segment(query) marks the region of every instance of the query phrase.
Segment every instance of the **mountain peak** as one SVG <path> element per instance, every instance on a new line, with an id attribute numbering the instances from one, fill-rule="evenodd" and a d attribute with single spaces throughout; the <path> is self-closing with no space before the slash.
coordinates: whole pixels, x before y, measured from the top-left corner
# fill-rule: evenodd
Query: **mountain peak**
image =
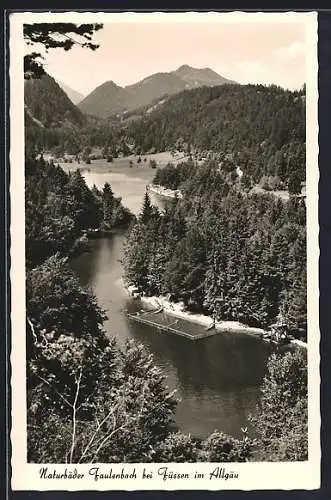
<path id="1" fill-rule="evenodd" d="M 218 74 L 210 68 L 208 67 L 200 68 L 196 68 L 185 64 L 183 65 L 182 65 L 173 72 L 178 74 L 193 73 L 201 73 L 206 72 L 216 74 Z"/>
<path id="2" fill-rule="evenodd" d="M 186 64 L 185 64 L 183 65 L 182 65 L 174 71 L 172 72 L 181 77 L 184 77 L 196 72 L 197 71 L 201 71 L 197 69 L 190 66 Z"/>
<path id="3" fill-rule="evenodd" d="M 211 86 L 220 85 L 228 83 L 236 83 L 229 80 L 220 75 L 210 68 L 209 67 L 199 68 L 193 68 L 186 64 L 184 64 L 177 69 L 174 73 L 183 80 L 186 84 L 187 88 L 193 88 L 201 86 Z"/>
<path id="4" fill-rule="evenodd" d="M 228 80 L 217 73 L 209 67 L 199 68 L 195 68 L 185 64 L 176 69 L 173 73 L 183 79 L 187 82 L 197 81 L 197 85 L 200 85 L 204 83 L 207 85 L 223 84 L 224 83 L 229 82 Z"/>
<path id="5" fill-rule="evenodd" d="M 178 72 L 190 70 L 194 69 L 194 68 L 186 64 L 181 65 L 178 69 L 177 67 L 177 70 L 174 72 Z"/>
<path id="6" fill-rule="evenodd" d="M 181 91 L 204 86 L 215 86 L 230 83 L 234 83 L 218 74 L 209 68 L 196 69 L 184 63 L 176 70 L 168 72 L 161 72 L 153 74 L 134 84 L 124 87 L 120 87 L 112 81 L 105 82 L 92 92 L 79 104 L 79 108 L 84 112 L 93 115 L 104 117 L 130 110 L 137 109 L 149 104 L 155 100 L 181 92 Z"/>
<path id="7" fill-rule="evenodd" d="M 121 87 L 114 82 L 113 80 L 110 80 L 105 82 L 99 87 L 106 87 L 114 89 L 119 89 L 123 87 Z"/>

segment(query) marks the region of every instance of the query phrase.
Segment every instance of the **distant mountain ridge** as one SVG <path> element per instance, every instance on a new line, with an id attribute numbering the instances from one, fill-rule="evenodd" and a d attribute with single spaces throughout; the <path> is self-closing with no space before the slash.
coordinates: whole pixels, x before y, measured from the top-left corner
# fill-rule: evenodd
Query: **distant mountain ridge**
<path id="1" fill-rule="evenodd" d="M 187 65 L 182 65 L 176 70 L 171 72 L 157 73 L 153 74 L 134 84 L 123 87 L 118 86 L 112 81 L 106 82 L 96 88 L 78 104 L 79 109 L 84 113 L 104 118 L 117 114 L 143 107 L 164 96 L 172 95 L 180 92 L 186 89 L 190 89 L 203 86 L 213 86 L 237 83 L 218 74 L 209 68 L 193 68 Z"/>
<path id="2" fill-rule="evenodd" d="M 58 84 L 67 95 L 72 102 L 76 105 L 84 99 L 84 95 L 77 91 L 73 89 L 61 81 L 57 80 L 56 80 Z"/>

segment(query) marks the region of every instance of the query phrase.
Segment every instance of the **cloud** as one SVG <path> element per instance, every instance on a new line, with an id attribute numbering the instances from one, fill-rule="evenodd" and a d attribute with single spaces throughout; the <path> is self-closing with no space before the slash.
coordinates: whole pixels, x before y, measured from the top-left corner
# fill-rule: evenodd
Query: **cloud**
<path id="1" fill-rule="evenodd" d="M 258 84 L 269 85 L 273 84 L 293 90 L 301 87 L 302 83 L 305 79 L 305 68 L 299 55 L 301 51 L 300 44 L 295 43 L 285 48 L 293 47 L 286 51 L 286 57 L 292 57 L 290 66 L 284 63 L 284 59 L 281 61 L 274 58 L 269 58 L 267 62 L 256 60 L 258 59 L 246 59 L 238 62 L 232 66 L 229 72 L 233 80 L 243 84 Z M 284 57 L 285 52 L 281 50 L 281 57 Z M 294 59 L 294 54 L 298 55 Z"/>
<path id="2" fill-rule="evenodd" d="M 304 43 L 300 42 L 293 42 L 292 44 L 275 49 L 273 53 L 276 58 L 283 62 L 287 62 L 291 61 L 296 58 L 304 56 L 305 52 L 305 47 Z"/>
<path id="3" fill-rule="evenodd" d="M 270 73 L 270 69 L 264 64 L 258 61 L 254 60 L 245 60 L 237 63 L 234 68 L 233 75 L 234 79 L 242 83 L 272 83 L 272 76 Z"/>

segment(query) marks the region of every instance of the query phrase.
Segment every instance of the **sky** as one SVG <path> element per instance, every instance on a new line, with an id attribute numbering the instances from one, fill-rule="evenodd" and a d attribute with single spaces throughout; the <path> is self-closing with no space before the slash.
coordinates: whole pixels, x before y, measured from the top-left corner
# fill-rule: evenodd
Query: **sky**
<path id="1" fill-rule="evenodd" d="M 305 81 L 305 57 L 306 53 L 305 26 L 303 22 L 253 22 L 224 23 L 216 22 L 203 23 L 121 22 L 104 24 L 104 28 L 95 34 L 93 41 L 101 46 L 95 52 L 77 46 L 66 52 L 60 49 L 53 49 L 46 54 L 45 69 L 52 76 L 77 91 L 85 95 L 106 81 L 114 81 L 117 85 L 124 86 L 134 83 L 154 73 L 172 71 L 185 64 L 198 68 L 208 67 L 225 77 L 243 84 L 248 83 L 276 84 L 285 88 L 294 89 L 301 88 Z M 37 45 L 33 50 L 40 49 Z"/>

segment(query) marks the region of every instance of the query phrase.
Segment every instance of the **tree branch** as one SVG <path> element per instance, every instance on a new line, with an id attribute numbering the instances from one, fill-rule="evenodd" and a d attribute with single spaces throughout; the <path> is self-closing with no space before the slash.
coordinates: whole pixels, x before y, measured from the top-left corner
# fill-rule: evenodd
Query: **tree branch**
<path id="1" fill-rule="evenodd" d="M 78 44 L 76 45 L 82 46 L 85 44 L 79 41 L 74 39 L 65 33 L 62 33 L 60 34 L 64 36 L 71 41 L 73 45 Z"/>
<path id="2" fill-rule="evenodd" d="M 101 449 L 106 443 L 108 441 L 118 432 L 128 426 L 130 423 L 131 422 L 127 421 L 119 427 L 113 430 L 109 435 L 105 437 L 97 449 L 92 458 L 91 463 L 93 463 L 98 454 Z"/>
<path id="3" fill-rule="evenodd" d="M 78 462 L 79 464 L 81 461 L 85 456 L 93 442 L 97 434 L 104 423 L 108 420 L 110 416 L 114 414 L 115 411 L 119 405 L 119 403 L 113 407 L 103 420 L 99 423 L 98 424 L 96 431 L 93 434 L 90 440 L 84 450 Z M 97 416 L 96 418 L 97 422 L 98 422 Z"/>
<path id="4" fill-rule="evenodd" d="M 72 463 L 73 459 L 73 455 L 75 446 L 76 434 L 76 413 L 77 409 L 76 407 L 80 388 L 80 384 L 82 376 L 82 369 L 81 367 L 80 372 L 78 378 L 76 378 L 76 391 L 74 401 L 72 408 L 73 409 L 72 416 L 72 440 L 70 454 L 70 463 Z"/>
<path id="5" fill-rule="evenodd" d="M 137 423 L 142 417 L 143 401 L 138 414 L 135 418 L 134 416 L 131 421 L 126 420 L 126 422 L 119 427 L 113 430 L 109 435 L 104 438 L 94 454 L 92 458 L 91 463 L 93 463 L 99 452 L 108 441 L 118 432 L 126 427 L 132 423 L 136 421 Z M 165 397 L 165 399 L 169 399 L 173 396 L 176 391 L 177 393 L 176 389 L 175 389 Z M 154 410 L 161 406 L 162 403 L 160 403 L 154 407 Z"/>
<path id="6" fill-rule="evenodd" d="M 38 378 L 52 388 L 55 392 L 68 406 L 72 408 L 73 405 L 63 396 L 45 379 L 39 375 L 36 375 L 37 377 Z"/>
<path id="7" fill-rule="evenodd" d="M 30 317 L 27 317 L 27 321 L 29 325 L 33 335 L 34 339 L 34 344 L 36 345 L 38 342 L 38 338 L 35 332 L 34 326 L 32 322 L 29 318 Z"/>

